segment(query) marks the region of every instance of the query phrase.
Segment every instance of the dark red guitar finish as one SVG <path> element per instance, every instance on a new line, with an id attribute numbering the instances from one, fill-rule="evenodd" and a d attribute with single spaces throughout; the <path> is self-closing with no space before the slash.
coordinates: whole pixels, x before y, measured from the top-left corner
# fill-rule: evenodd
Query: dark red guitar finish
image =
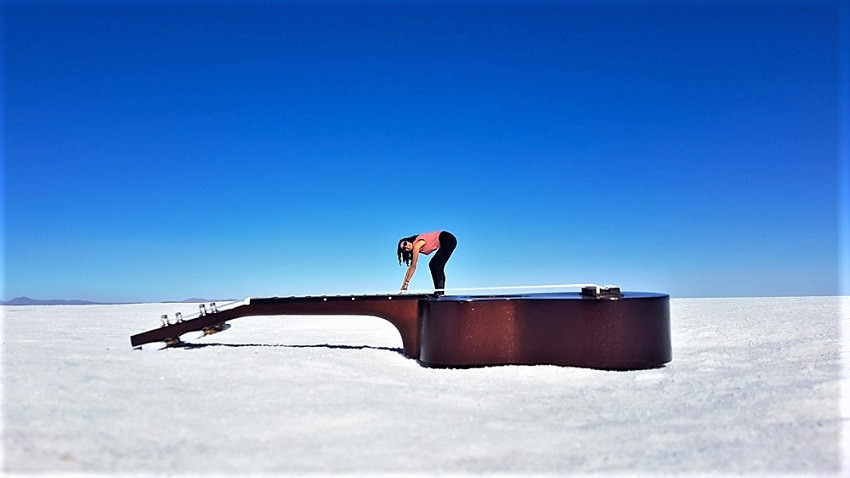
<path id="1" fill-rule="evenodd" d="M 359 315 L 380 317 L 392 323 L 400 333 L 405 355 L 428 367 L 467 367 L 515 364 L 546 364 L 616 370 L 658 368 L 672 359 L 670 331 L 669 295 L 628 292 L 597 296 L 563 292 L 557 293 L 474 296 L 392 295 L 261 298 L 246 299 L 245 304 L 131 336 L 132 346 L 161 341 L 174 342 L 184 333 L 212 328 L 234 319 L 247 316 L 300 315 Z"/>

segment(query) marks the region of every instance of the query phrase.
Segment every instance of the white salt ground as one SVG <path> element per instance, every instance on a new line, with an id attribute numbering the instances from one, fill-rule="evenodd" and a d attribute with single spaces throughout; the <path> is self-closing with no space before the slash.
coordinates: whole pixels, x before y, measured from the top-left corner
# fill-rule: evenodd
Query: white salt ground
<path id="1" fill-rule="evenodd" d="M 848 476 L 850 414 L 846 338 L 850 297 L 673 299 L 671 303 L 674 360 L 664 368 L 627 373 L 549 366 L 506 366 L 469 369 L 428 369 L 401 355 L 399 333 L 382 319 L 357 317 L 257 317 L 234 320 L 231 329 L 200 341 L 205 347 L 151 351 L 132 350 L 128 336 L 157 326 L 161 313 L 193 313 L 198 306 L 171 304 L 3 307 L 3 471 L 9 475 L 56 473 L 139 475 L 437 474 L 680 475 L 726 474 Z"/>

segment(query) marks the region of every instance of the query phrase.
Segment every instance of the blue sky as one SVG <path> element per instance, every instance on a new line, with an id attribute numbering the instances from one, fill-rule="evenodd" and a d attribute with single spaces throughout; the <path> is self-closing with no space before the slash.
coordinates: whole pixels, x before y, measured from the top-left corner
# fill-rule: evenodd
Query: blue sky
<path id="1" fill-rule="evenodd" d="M 321 5 L 269 2 L 239 5 L 201 2 L 79 3 L 3 2 L 4 299 L 21 296 L 118 302 L 397 290 L 405 273 L 394 254 L 401 236 L 440 229 L 453 231 L 460 243 L 447 267 L 448 288 L 594 282 L 682 297 L 821 295 L 848 293 L 839 270 L 839 216 L 846 214 L 846 146 L 839 116 L 846 113 L 847 68 L 841 71 L 839 5 L 833 2 L 629 2 L 451 3 L 327 2 Z M 410 288 L 430 287 L 428 268 L 422 263 Z"/>

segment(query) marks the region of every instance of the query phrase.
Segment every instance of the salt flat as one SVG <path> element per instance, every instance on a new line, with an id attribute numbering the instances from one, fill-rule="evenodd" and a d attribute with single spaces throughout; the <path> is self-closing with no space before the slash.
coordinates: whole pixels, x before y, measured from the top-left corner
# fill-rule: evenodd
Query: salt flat
<path id="1" fill-rule="evenodd" d="M 548 366 L 506 366 L 469 369 L 428 369 L 401 355 L 397 330 L 381 319 L 358 317 L 258 317 L 237 319 L 230 330 L 201 340 L 202 347 L 148 351 L 132 350 L 128 336 L 157 326 L 161 313 L 193 313 L 197 304 L 3 307 L 3 469 L 6 474 L 58 473 L 161 474 L 510 474 L 728 474 L 848 476 L 847 441 L 850 408 L 841 393 L 850 391 L 846 356 L 842 368 L 842 323 L 847 327 L 850 297 L 671 299 L 673 361 L 664 368 L 629 373 Z"/>

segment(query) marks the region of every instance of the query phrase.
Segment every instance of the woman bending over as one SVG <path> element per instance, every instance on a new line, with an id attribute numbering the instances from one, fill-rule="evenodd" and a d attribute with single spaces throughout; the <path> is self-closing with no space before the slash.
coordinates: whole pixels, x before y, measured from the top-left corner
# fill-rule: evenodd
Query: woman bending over
<path id="1" fill-rule="evenodd" d="M 408 267 L 401 289 L 403 291 L 407 290 L 409 283 L 413 276 L 417 265 L 419 253 L 428 255 L 436 251 L 434 257 L 430 260 L 429 265 L 436 293 L 443 294 L 445 289 L 445 266 L 457 244 L 456 237 L 447 231 L 434 231 L 404 238 L 399 241 L 397 251 L 400 266 L 404 262 Z"/>

